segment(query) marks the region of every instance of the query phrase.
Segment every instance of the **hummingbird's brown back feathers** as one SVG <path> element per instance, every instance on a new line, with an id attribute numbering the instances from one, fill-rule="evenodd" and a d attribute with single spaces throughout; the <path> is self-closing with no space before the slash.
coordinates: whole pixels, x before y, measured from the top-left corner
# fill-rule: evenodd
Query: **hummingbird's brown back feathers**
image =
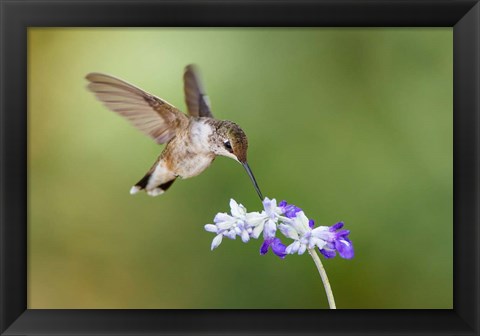
<path id="1" fill-rule="evenodd" d="M 183 113 L 168 102 L 153 95 L 135 86 L 113 76 L 97 73 L 90 73 L 85 78 L 91 82 L 87 86 L 96 96 L 101 101 L 111 110 L 126 118 L 131 124 L 144 133 L 154 139 L 157 143 L 162 144 L 167 142 L 173 138 L 178 130 L 188 125 L 188 117 Z"/>

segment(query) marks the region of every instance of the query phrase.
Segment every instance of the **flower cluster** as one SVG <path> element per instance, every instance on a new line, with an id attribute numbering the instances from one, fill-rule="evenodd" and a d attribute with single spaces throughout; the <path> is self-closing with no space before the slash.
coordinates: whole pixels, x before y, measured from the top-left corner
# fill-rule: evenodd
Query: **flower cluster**
<path id="1" fill-rule="evenodd" d="M 283 201 L 278 204 L 275 199 L 265 198 L 263 202 L 264 210 L 260 212 L 247 212 L 245 207 L 234 200 L 230 199 L 230 214 L 224 213 L 218 213 L 214 219 L 214 224 L 205 224 L 205 230 L 216 234 L 211 245 L 212 250 L 216 248 L 221 244 L 223 237 L 235 240 L 238 235 L 245 243 L 252 239 L 258 239 L 263 232 L 263 243 L 259 251 L 263 256 L 271 249 L 274 254 L 283 259 L 288 254 L 302 254 L 308 249 L 317 248 L 325 258 L 335 258 L 337 251 L 341 258 L 351 259 L 355 256 L 352 243 L 348 237 L 350 230 L 341 230 L 344 224 L 340 222 L 330 226 L 315 226 L 314 220 L 308 219 L 302 209 Z M 276 237 L 278 230 L 286 237 L 294 241 L 286 247 L 280 239 Z"/>

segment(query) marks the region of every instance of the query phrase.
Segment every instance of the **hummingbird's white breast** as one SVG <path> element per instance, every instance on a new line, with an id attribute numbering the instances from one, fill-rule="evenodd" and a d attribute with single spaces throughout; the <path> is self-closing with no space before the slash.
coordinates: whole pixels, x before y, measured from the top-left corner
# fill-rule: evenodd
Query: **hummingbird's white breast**
<path id="1" fill-rule="evenodd" d="M 190 136 L 191 145 L 200 153 L 204 153 L 211 152 L 211 138 L 215 130 L 213 128 L 211 123 L 209 123 L 207 118 L 197 118 L 192 120 L 190 127 L 189 138 Z"/>
<path id="2" fill-rule="evenodd" d="M 172 158 L 174 162 L 175 172 L 177 175 L 183 178 L 187 178 L 195 176 L 204 171 L 211 163 L 215 157 L 215 155 L 211 150 L 210 140 L 214 130 L 210 124 L 205 119 L 207 118 L 199 118 L 197 119 L 192 119 L 188 131 L 175 138 L 172 142 L 175 142 Z"/>

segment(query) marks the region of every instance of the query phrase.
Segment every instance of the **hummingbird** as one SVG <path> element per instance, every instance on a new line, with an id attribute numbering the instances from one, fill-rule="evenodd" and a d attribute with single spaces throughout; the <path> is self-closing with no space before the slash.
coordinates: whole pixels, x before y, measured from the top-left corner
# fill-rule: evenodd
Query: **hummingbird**
<path id="1" fill-rule="evenodd" d="M 248 143 L 247 136 L 240 126 L 231 121 L 215 119 L 212 114 L 210 101 L 206 93 L 197 67 L 193 64 L 186 66 L 183 77 L 185 99 L 188 115 L 184 113 L 165 100 L 149 93 L 123 80 L 110 75 L 99 73 L 90 73 L 85 77 L 89 82 L 87 88 L 108 108 L 123 117 L 139 130 L 150 137 L 158 144 L 166 144 L 162 152 L 147 173 L 131 188 L 130 193 L 134 194 L 144 190 L 149 196 L 158 196 L 168 190 L 177 178 L 190 178 L 198 175 L 208 168 L 217 156 L 223 156 L 233 159 L 243 165 L 251 180 L 259 197 L 263 200 L 262 194 L 247 161 L 247 153 Z"/>

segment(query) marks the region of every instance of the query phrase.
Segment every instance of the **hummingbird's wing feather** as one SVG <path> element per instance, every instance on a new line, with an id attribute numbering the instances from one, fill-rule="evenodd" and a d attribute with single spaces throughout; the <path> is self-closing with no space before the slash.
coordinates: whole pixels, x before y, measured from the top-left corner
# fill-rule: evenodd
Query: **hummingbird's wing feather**
<path id="1" fill-rule="evenodd" d="M 206 93 L 203 85 L 198 71 L 195 65 L 189 65 L 185 68 L 184 77 L 184 84 L 185 100 L 187 105 L 188 111 L 191 116 L 198 117 L 208 117 L 213 118 L 211 111 L 210 101 Z"/>
<path id="2" fill-rule="evenodd" d="M 132 124 L 141 131 L 154 139 L 157 143 L 162 144 L 168 142 L 171 138 L 175 136 L 176 130 L 180 128 L 188 123 L 188 117 L 168 102 L 153 95 L 133 85 L 112 76 L 98 73 L 90 73 L 85 77 L 89 82 L 88 87 L 96 96 L 101 101 L 110 109 L 124 117 Z"/>

